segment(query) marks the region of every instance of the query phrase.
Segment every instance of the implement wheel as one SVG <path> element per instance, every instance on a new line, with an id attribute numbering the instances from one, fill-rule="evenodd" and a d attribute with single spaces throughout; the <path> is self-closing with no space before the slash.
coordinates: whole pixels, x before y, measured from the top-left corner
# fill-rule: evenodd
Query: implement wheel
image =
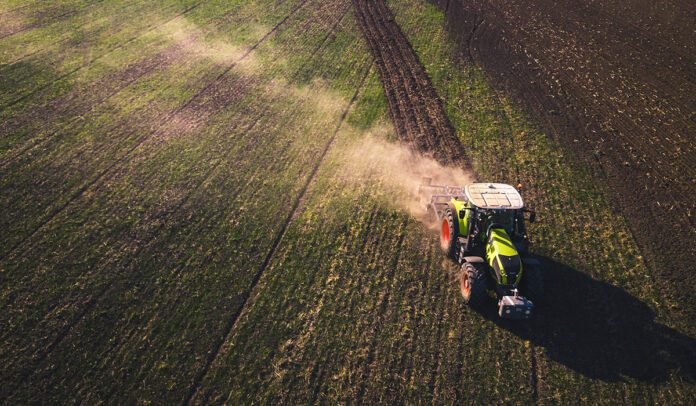
<path id="1" fill-rule="evenodd" d="M 459 235 L 458 230 L 458 222 L 454 217 L 453 213 L 449 207 L 444 212 L 440 227 L 440 241 L 443 252 L 451 259 L 456 260 L 458 252 L 458 245 L 457 240 Z"/>
<path id="2" fill-rule="evenodd" d="M 460 276 L 460 290 L 465 303 L 474 306 L 478 305 L 486 298 L 486 275 L 482 268 L 467 262 L 462 265 Z"/>

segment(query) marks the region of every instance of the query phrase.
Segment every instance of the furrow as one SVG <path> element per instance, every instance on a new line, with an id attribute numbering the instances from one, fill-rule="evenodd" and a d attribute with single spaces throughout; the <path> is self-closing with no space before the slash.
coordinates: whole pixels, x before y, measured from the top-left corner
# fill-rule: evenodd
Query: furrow
<path id="1" fill-rule="evenodd" d="M 4 260 L 36 234 L 40 230 L 53 220 L 60 213 L 72 203 L 85 193 L 84 192 L 96 184 L 117 168 L 128 162 L 132 155 L 145 141 L 151 137 L 154 133 L 148 133 L 136 140 L 134 145 L 127 150 L 122 156 L 114 160 L 107 168 L 102 171 L 94 178 L 83 185 L 76 191 L 61 205 L 54 209 L 36 226 L 23 238 L 9 249 L 6 254 L 0 258 L 0 262 Z M 218 83 L 237 65 L 249 56 L 252 52 L 272 35 L 293 15 L 308 1 L 304 0 L 289 14 L 285 17 L 250 48 L 239 58 L 222 71 L 215 79 L 189 99 L 173 111 L 164 119 L 160 123 L 155 131 L 159 130 L 174 117 L 211 90 Z"/>

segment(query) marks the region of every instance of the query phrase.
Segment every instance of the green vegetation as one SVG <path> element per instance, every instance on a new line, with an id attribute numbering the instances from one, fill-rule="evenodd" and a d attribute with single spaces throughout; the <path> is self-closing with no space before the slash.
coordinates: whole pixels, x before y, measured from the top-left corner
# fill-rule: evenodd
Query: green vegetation
<path id="1" fill-rule="evenodd" d="M 388 188 L 377 179 L 349 172 L 352 147 L 369 132 L 392 139 L 393 133 L 381 131 L 389 120 L 380 81 L 347 1 L 122 1 L 102 2 L 51 2 L 75 11 L 56 22 L 32 15 L 48 7 L 44 2 L 0 2 L 0 21 L 39 22 L 37 27 L 0 39 L 0 154 L 1 176 L 0 315 L 2 400 L 11 403 L 82 401 L 86 403 L 175 403 L 192 396 L 193 402 L 350 402 L 531 403 L 535 396 L 556 400 L 685 402 L 694 388 L 675 373 L 657 387 L 630 377 L 622 382 L 594 380 L 558 362 L 524 335 L 501 326 L 464 306 L 434 236 L 409 214 L 389 204 Z M 648 277 L 630 234 L 590 176 L 568 165 L 558 146 L 536 130 L 514 106 L 490 89 L 480 71 L 457 61 L 444 31 L 442 14 L 418 1 L 390 3 L 442 97 L 480 178 L 525 183 L 542 221 L 531 229 L 538 252 L 607 283 L 622 287 L 657 311 L 660 322 L 680 327 Z M 532 360 L 540 365 L 542 376 L 533 379 Z M 543 391 L 533 392 L 532 379 L 543 380 Z M 596 244 L 606 238 L 616 244 Z"/>

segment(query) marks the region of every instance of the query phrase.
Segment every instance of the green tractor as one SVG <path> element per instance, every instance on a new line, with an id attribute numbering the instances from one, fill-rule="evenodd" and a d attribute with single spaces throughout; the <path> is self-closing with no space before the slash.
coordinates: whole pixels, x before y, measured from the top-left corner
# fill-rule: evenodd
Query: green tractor
<path id="1" fill-rule="evenodd" d="M 484 303 L 492 290 L 497 298 L 500 318 L 529 319 L 535 307 L 531 299 L 538 301 L 542 293 L 542 281 L 539 262 L 528 256 L 529 243 L 525 225 L 525 214 L 529 215 L 528 220 L 531 224 L 535 219 L 535 211 L 524 208 L 521 192 L 521 185 L 517 188 L 506 184 L 490 183 L 476 183 L 465 186 L 433 186 L 428 178 L 419 188 L 419 194 L 424 201 L 431 221 L 439 226 L 441 246 L 446 255 L 462 267 L 458 277 L 462 296 L 465 302 L 474 307 Z"/>

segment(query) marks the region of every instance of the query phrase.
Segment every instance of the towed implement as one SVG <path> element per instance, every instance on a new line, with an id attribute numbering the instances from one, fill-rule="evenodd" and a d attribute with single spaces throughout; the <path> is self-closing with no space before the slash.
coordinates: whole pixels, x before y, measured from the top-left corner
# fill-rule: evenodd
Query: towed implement
<path id="1" fill-rule="evenodd" d="M 466 303 L 475 307 L 483 304 L 489 296 L 488 292 L 493 291 L 498 301 L 498 313 L 501 318 L 526 319 L 531 317 L 534 307 L 532 300 L 538 300 L 542 292 L 542 283 L 539 262 L 528 256 L 529 241 L 526 233 L 525 214 L 529 214 L 528 220 L 531 224 L 535 219 L 535 211 L 524 208 L 521 192 L 521 185 L 516 188 L 507 184 L 491 183 L 476 183 L 465 186 L 447 186 L 433 185 L 429 179 L 419 187 L 418 193 L 426 207 L 430 220 L 439 226 L 441 247 L 445 254 L 460 265 L 459 282 L 462 296 Z"/>

